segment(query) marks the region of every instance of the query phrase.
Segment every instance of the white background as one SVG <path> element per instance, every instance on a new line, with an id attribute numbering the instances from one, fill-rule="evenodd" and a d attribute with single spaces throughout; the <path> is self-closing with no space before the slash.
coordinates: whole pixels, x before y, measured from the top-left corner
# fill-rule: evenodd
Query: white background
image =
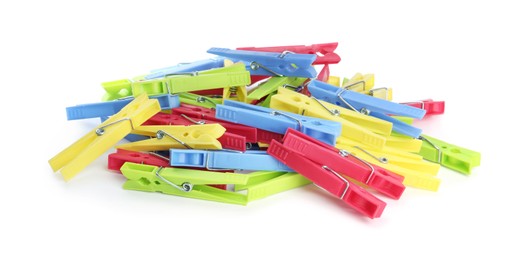
<path id="1" fill-rule="evenodd" d="M 509 125 L 515 121 L 516 17 L 512 1 L 433 1 L 426 3 L 411 1 L 363 1 L 359 4 L 346 1 L 146 1 L 140 5 L 129 1 L 96 3 L 48 0 L 43 1 L 5 1 L 0 4 L 0 52 L 2 100 L 0 104 L 2 113 L 3 183 L 0 189 L 0 259 L 40 258 L 67 259 L 123 258 L 127 259 L 218 258 L 266 259 L 291 258 L 379 259 L 384 258 L 411 259 L 468 258 L 515 259 L 516 208 L 515 129 Z M 101 157 L 68 184 L 59 175 L 53 173 L 46 161 L 95 126 L 96 121 L 66 122 L 66 106 L 99 101 L 102 94 L 101 82 L 131 77 L 158 68 L 209 57 L 205 52 L 210 47 L 266 46 L 328 42 L 338 41 L 342 63 L 331 68 L 332 75 L 351 76 L 356 72 L 375 73 L 377 87 L 393 87 L 396 102 L 432 98 L 446 101 L 446 114 L 419 124 L 428 134 L 483 153 L 481 165 L 469 177 L 444 169 L 438 173 L 443 182 L 438 193 L 408 188 L 400 201 L 387 200 L 388 206 L 380 219 L 372 220 L 360 216 L 334 198 L 312 186 L 280 194 L 243 207 L 163 195 L 122 190 L 124 178 L 106 170 L 106 155 Z"/>

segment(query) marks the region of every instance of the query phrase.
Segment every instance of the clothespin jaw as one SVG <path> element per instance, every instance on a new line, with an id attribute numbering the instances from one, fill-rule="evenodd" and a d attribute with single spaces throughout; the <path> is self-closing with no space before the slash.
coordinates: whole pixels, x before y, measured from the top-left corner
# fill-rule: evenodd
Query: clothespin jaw
<path id="1" fill-rule="evenodd" d="M 207 186 L 209 184 L 246 184 L 249 177 L 243 174 L 213 172 L 175 168 L 164 168 L 148 165 L 131 163 L 127 162 L 121 168 L 122 174 L 128 179 L 123 186 L 124 189 L 152 192 L 158 192 L 166 194 L 192 198 L 221 202 L 243 205 L 247 205 L 247 199 L 245 195 Z"/>
<path id="2" fill-rule="evenodd" d="M 116 153 L 111 153 L 108 157 L 108 169 L 111 170 L 116 171 L 120 173 L 120 169 L 125 162 L 139 163 L 143 164 L 156 166 L 163 167 L 168 167 L 170 164 L 169 159 L 158 154 L 152 153 L 143 153 L 139 152 L 129 151 L 118 149 Z"/>
<path id="3" fill-rule="evenodd" d="M 85 104 L 69 107 L 66 108 L 67 118 L 68 120 L 72 120 L 101 117 L 101 118 L 110 116 L 117 113 L 124 107 L 130 103 L 134 99 L 133 97 L 129 97 L 124 99 L 95 103 Z M 179 107 L 180 103 L 178 96 L 174 95 L 160 95 L 158 96 L 153 96 L 149 97 L 149 98 L 158 100 L 160 105 L 161 109 L 170 109 L 174 107 Z"/>
<path id="4" fill-rule="evenodd" d="M 260 199 L 275 194 L 285 191 L 304 186 L 313 183 L 303 176 L 297 173 L 293 173 L 264 171 L 259 172 L 255 172 L 248 174 L 249 178 L 248 184 L 244 185 L 235 185 L 235 191 L 247 190 L 247 194 L 248 202 Z"/>
<path id="5" fill-rule="evenodd" d="M 333 145 L 336 141 L 337 136 L 341 134 L 341 124 L 332 121 L 303 116 L 286 112 L 277 111 L 267 108 L 226 100 L 223 105 L 216 106 L 216 117 L 222 120 L 246 125 L 281 134 L 285 133 L 288 128 L 297 129 L 320 140 Z"/>
<path id="6" fill-rule="evenodd" d="M 427 99 L 425 100 L 424 100 L 412 102 L 401 103 L 409 106 L 416 107 L 421 109 L 426 110 L 426 116 L 443 114 L 444 113 L 445 105 L 445 101 L 434 101 L 431 99 Z"/>
<path id="7" fill-rule="evenodd" d="M 222 104 L 222 100 L 217 98 L 211 98 L 191 93 L 183 92 L 185 93 L 179 93 L 179 98 L 182 103 L 189 104 L 206 108 L 210 108 L 215 109 L 216 104 Z"/>
<path id="8" fill-rule="evenodd" d="M 387 203 L 385 203 L 344 177 L 340 175 L 328 166 L 319 164 L 307 159 L 302 155 L 298 153 L 293 149 L 286 147 L 277 141 L 272 141 L 267 151 L 268 153 L 308 179 L 312 181 L 319 187 L 338 197 L 351 207 L 363 214 L 371 218 L 375 218 L 380 217 Z"/>
<path id="9" fill-rule="evenodd" d="M 324 64 L 335 64 L 339 63 L 341 59 L 338 54 L 334 53 L 335 49 L 336 49 L 338 45 L 337 41 L 332 43 L 314 44 L 307 46 L 302 45 L 286 46 L 260 47 L 240 47 L 236 49 L 239 50 L 257 51 L 264 52 L 275 52 L 280 53 L 288 51 L 300 54 L 317 54 L 316 60 L 312 63 L 315 65 Z"/>
<path id="10" fill-rule="evenodd" d="M 247 97 L 248 101 L 261 99 L 266 96 L 277 91 L 278 88 L 283 87 L 287 88 L 288 87 L 293 87 L 297 88 L 298 87 L 305 82 L 306 78 L 292 77 L 271 77 L 271 78 L 252 91 Z"/>
<path id="11" fill-rule="evenodd" d="M 101 85 L 104 89 L 106 92 L 102 99 L 102 101 L 109 101 L 118 99 L 128 97 L 133 95 L 131 87 L 131 81 L 127 79 L 121 79 L 123 80 L 119 80 L 101 83 Z"/>
<path id="12" fill-rule="evenodd" d="M 345 78 L 343 78 L 343 81 L 341 85 L 342 88 L 349 90 L 366 94 L 367 93 L 373 88 L 375 80 L 374 74 L 366 74 L 364 75 L 360 73 L 356 73 L 351 79 Z"/>
<path id="13" fill-rule="evenodd" d="M 203 60 L 187 63 L 181 63 L 177 65 L 170 67 L 154 70 L 149 74 L 144 77 L 147 80 L 166 77 L 166 76 L 171 75 L 183 73 L 189 73 L 223 67 L 224 65 L 225 59 L 221 57 L 216 57 L 209 59 Z"/>
<path id="14" fill-rule="evenodd" d="M 210 125 L 172 126 L 143 126 L 136 128 L 133 132 L 133 134 L 145 135 L 155 137 L 150 139 L 136 142 L 128 143 L 117 146 L 116 148 L 134 151 L 160 151 L 167 150 L 171 148 L 202 149 L 222 149 L 222 145 L 217 139 L 223 135 L 225 131 L 224 127 L 218 124 L 212 124 Z"/>
<path id="15" fill-rule="evenodd" d="M 290 52 L 276 53 L 236 50 L 232 50 L 224 48 L 211 48 L 206 52 L 225 57 L 239 61 L 243 61 L 247 63 L 246 67 L 251 75 L 280 76 L 297 77 L 314 78 L 317 74 L 315 69 L 311 66 L 316 58 L 316 55 L 308 54 L 294 54 Z"/>
<path id="16" fill-rule="evenodd" d="M 464 174 L 466 175 L 470 175 L 473 168 L 480 165 L 481 154 L 478 152 L 454 145 L 432 137 L 425 135 L 421 135 L 422 143 L 422 147 L 419 153 L 421 155 L 427 160 L 438 163 L 446 167 Z"/>
<path id="17" fill-rule="evenodd" d="M 292 171 L 291 169 L 269 155 L 264 151 L 247 151 L 243 153 L 227 151 L 212 151 L 196 150 L 170 149 L 170 162 L 171 166 L 184 167 L 205 168 L 209 170 L 250 170 L 254 171 L 258 170 L 273 171 Z"/>
<path id="18" fill-rule="evenodd" d="M 157 100 L 151 100 L 145 95 L 140 95 L 116 114 L 111 117 L 70 146 L 49 160 L 49 163 L 54 171 L 60 171 L 66 181 L 72 178 L 94 160 L 130 133 L 132 129 L 139 126 L 152 116 L 160 111 L 161 109 Z"/>
<path id="19" fill-rule="evenodd" d="M 339 150 L 335 148 L 294 130 L 289 129 L 284 137 L 283 142 L 284 147 L 295 149 L 298 153 L 319 164 L 329 167 L 340 174 L 343 174 L 369 186 L 391 198 L 399 199 L 405 189 L 402 183 L 403 178 L 387 170 L 369 163 L 343 150 Z"/>

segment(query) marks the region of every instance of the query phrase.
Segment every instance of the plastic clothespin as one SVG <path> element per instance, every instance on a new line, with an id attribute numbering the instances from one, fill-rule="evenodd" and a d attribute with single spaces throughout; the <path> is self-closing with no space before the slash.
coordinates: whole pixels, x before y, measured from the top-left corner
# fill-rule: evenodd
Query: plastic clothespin
<path id="1" fill-rule="evenodd" d="M 250 176 L 243 174 L 212 172 L 206 171 L 175 168 L 165 168 L 141 164 L 126 162 L 121 168 L 121 172 L 128 180 L 124 183 L 123 188 L 128 190 L 132 190 L 152 192 L 158 192 L 166 194 L 192 198 L 221 202 L 243 205 L 247 205 L 247 199 L 246 195 L 220 189 L 207 185 L 222 184 L 246 184 Z"/>
<path id="2" fill-rule="evenodd" d="M 101 85 L 104 89 L 106 93 L 104 95 L 102 98 L 102 101 L 108 101 L 120 99 L 129 97 L 133 95 L 131 87 L 132 80 L 126 79 L 121 79 L 123 80 L 118 80 L 114 81 L 106 82 L 101 83 Z"/>
<path id="3" fill-rule="evenodd" d="M 220 119 L 235 123 L 239 123 L 281 134 L 284 134 L 288 128 L 296 129 L 328 144 L 334 145 L 341 132 L 341 124 L 337 122 L 309 117 L 282 111 L 277 111 L 272 109 L 226 100 L 223 105 L 217 105 L 216 110 L 216 117 Z"/>
<path id="4" fill-rule="evenodd" d="M 438 163 L 446 167 L 464 174 L 470 175 L 473 168 L 480 165 L 481 155 L 479 152 L 474 151 L 448 143 L 426 135 L 422 135 L 420 138 L 422 139 L 422 147 L 419 153 L 421 155 L 427 160 Z"/>
<path id="5" fill-rule="evenodd" d="M 342 176 L 329 166 L 312 161 L 296 151 L 296 150 L 285 146 L 277 141 L 272 141 L 266 152 L 274 157 L 308 179 L 314 182 L 314 184 L 339 198 L 354 209 L 363 214 L 371 218 L 375 218 L 380 217 L 387 203 L 380 200 L 350 180 Z"/>
<path id="6" fill-rule="evenodd" d="M 317 76 L 317 80 L 324 81 L 322 82 L 327 82 L 330 76 L 330 69 L 328 64 L 325 64 L 321 70 L 318 74 Z"/>
<path id="7" fill-rule="evenodd" d="M 393 130 L 400 133 L 416 138 L 421 134 L 421 130 L 387 115 L 401 115 L 421 119 L 425 114 L 425 110 L 420 109 L 391 102 L 386 100 L 380 99 L 352 91 L 345 89 L 341 89 L 321 81 L 313 80 L 308 85 L 309 90 L 314 97 L 355 111 L 361 113 L 370 115 L 387 121 L 393 123 Z"/>
<path id="8" fill-rule="evenodd" d="M 157 79 L 133 82 L 131 85 L 133 94 L 137 95 L 144 92 L 150 95 L 178 93 L 183 92 L 188 92 L 200 90 L 224 88 L 244 86 L 250 84 L 250 74 L 245 68 L 243 64 L 238 63 L 228 67 L 220 68 L 178 75 L 173 75 Z"/>
<path id="9" fill-rule="evenodd" d="M 271 77 L 271 78 L 252 91 L 248 96 L 248 101 L 259 100 L 263 98 L 272 93 L 276 92 L 279 87 L 295 87 L 295 88 L 299 86 L 305 82 L 306 78 L 288 77 Z"/>
<path id="10" fill-rule="evenodd" d="M 295 54 L 291 52 L 274 53 L 268 52 L 247 51 L 241 50 L 232 50 L 224 48 L 211 48 L 206 52 L 213 54 L 229 58 L 238 61 L 242 61 L 246 62 L 246 67 L 251 75 L 281 76 L 294 77 L 314 78 L 317 74 L 315 69 L 311 66 L 316 58 L 316 55 L 310 54 Z"/>
<path id="11" fill-rule="evenodd" d="M 295 130 L 289 129 L 284 137 L 283 146 L 294 150 L 308 159 L 316 163 L 329 167 L 340 174 L 343 174 L 369 186 L 370 187 L 391 198 L 395 199 L 399 199 L 405 189 L 404 185 L 402 184 L 403 178 L 387 170 L 375 165 L 373 165 L 343 150 L 339 150 L 329 145 L 319 141 Z"/>
<path id="12" fill-rule="evenodd" d="M 191 93 L 183 92 L 185 93 L 179 93 L 179 99 L 182 103 L 189 104 L 197 106 L 199 106 L 207 108 L 211 108 L 215 109 L 216 104 L 222 104 L 222 100 L 217 98 L 212 98 L 204 96 Z"/>
<path id="13" fill-rule="evenodd" d="M 123 149 L 133 151 L 163 151 L 172 148 L 203 149 L 222 149 L 222 145 L 217 139 L 223 135 L 225 131 L 224 127 L 218 124 L 212 124 L 210 125 L 173 126 L 142 126 L 135 129 L 132 133 L 142 135 L 152 136 L 156 138 L 123 144 L 116 147 L 119 149 Z"/>
<path id="14" fill-rule="evenodd" d="M 349 79 L 344 77 L 342 82 L 341 87 L 345 89 L 361 93 L 366 94 L 372 89 L 375 83 L 375 79 L 374 74 L 366 74 L 356 73 L 353 77 Z"/>
<path id="15" fill-rule="evenodd" d="M 173 166 L 203 168 L 210 170 L 219 170 L 223 169 L 232 170 L 243 170 L 276 171 L 285 171 L 292 172 L 291 169 L 269 155 L 264 151 L 248 151 L 243 153 L 227 151 L 214 151 L 194 150 L 174 149 L 170 149 L 170 165 Z"/>
<path id="16" fill-rule="evenodd" d="M 337 87 L 340 87 L 340 77 L 336 76 L 329 76 L 326 82 L 329 84 L 333 85 Z"/>
<path id="17" fill-rule="evenodd" d="M 75 106 L 66 108 L 67 120 L 72 120 L 92 118 L 101 117 L 101 118 L 110 116 L 117 113 L 124 107 L 135 99 L 131 97 L 129 98 L 104 102 L 85 104 Z M 160 105 L 161 109 L 170 109 L 175 107 L 179 107 L 180 103 L 179 99 L 177 95 L 161 95 L 157 96 L 151 96 L 148 98 L 158 100 Z"/>
<path id="18" fill-rule="evenodd" d="M 416 170 L 413 168 L 396 164 L 396 162 L 401 160 L 395 160 L 393 156 L 383 151 L 383 154 L 374 153 L 366 147 L 362 147 L 358 145 L 351 146 L 338 143 L 336 145 L 337 149 L 342 149 L 370 163 L 381 167 L 399 175 L 404 177 L 403 184 L 406 186 L 433 191 L 437 191 L 440 184 L 440 180 L 431 174 L 425 173 L 420 169 Z"/>
<path id="19" fill-rule="evenodd" d="M 444 113 L 445 105 L 445 101 L 434 101 L 431 99 L 427 99 L 425 100 L 410 102 L 401 103 L 409 106 L 416 107 L 421 109 L 426 110 L 426 116 L 435 115 L 439 115 Z"/>
<path id="20" fill-rule="evenodd" d="M 134 128 L 139 126 L 152 116 L 160 111 L 160 107 L 157 100 L 151 100 L 145 95 L 140 95 L 131 102 L 124 108 L 64 150 L 48 161 L 55 173 L 59 169 L 65 180 L 69 180 L 72 178 L 94 160 L 101 155 L 131 132 Z"/>
<path id="21" fill-rule="evenodd" d="M 184 125 L 182 126 L 196 125 L 217 124 L 218 122 L 202 119 L 194 119 L 187 116 L 183 114 L 180 115 L 176 114 L 168 114 L 160 112 L 155 115 L 143 124 L 146 125 Z M 236 127 L 230 126 L 230 129 L 225 127 L 226 131 L 222 136 L 217 139 L 221 144 L 223 149 L 235 150 L 240 151 L 245 151 L 247 147 L 246 137 L 239 134 L 242 131 L 237 131 L 237 134 L 232 132 L 233 130 L 241 128 L 242 129 L 243 127 L 236 125 Z M 255 135 L 256 137 L 256 130 Z"/>
<path id="22" fill-rule="evenodd" d="M 334 121 L 340 123 L 342 127 L 341 136 L 361 142 L 371 146 L 382 148 L 386 142 L 386 138 L 391 132 L 392 124 L 388 122 L 343 108 L 305 95 L 288 90 L 284 88 L 280 88 L 277 95 L 274 95 L 271 100 L 270 108 L 277 109 L 293 113 Z"/>
<path id="23" fill-rule="evenodd" d="M 205 124 L 212 123 L 216 123 L 221 125 L 225 128 L 227 132 L 243 136 L 246 138 L 246 143 L 253 143 L 257 142 L 258 129 L 244 125 L 236 124 L 220 120 L 215 117 L 215 109 L 208 109 L 195 106 L 182 104 L 180 107 L 172 109 L 173 114 L 183 116 L 181 117 L 189 118 L 197 122 L 195 124 L 200 124 L 201 122 L 205 122 Z"/>
<path id="24" fill-rule="evenodd" d="M 169 75 L 184 73 L 189 73 L 217 68 L 224 67 L 224 58 L 220 57 L 216 57 L 209 59 L 203 60 L 187 63 L 181 63 L 177 65 L 170 67 L 152 70 L 150 74 L 146 75 L 144 78 L 147 80 L 165 77 Z"/>
<path id="25" fill-rule="evenodd" d="M 335 49 L 336 49 L 338 45 L 337 41 L 332 43 L 314 44 L 306 46 L 302 45 L 284 46 L 262 47 L 240 47 L 236 49 L 239 50 L 257 51 L 264 52 L 274 52 L 281 53 L 285 51 L 288 51 L 300 54 L 317 54 L 316 60 L 312 63 L 315 65 L 324 64 L 335 64 L 340 63 L 341 59 L 338 54 L 334 53 Z"/>
<path id="26" fill-rule="evenodd" d="M 270 171 L 260 171 L 247 174 L 249 177 L 249 182 L 245 185 L 238 184 L 234 186 L 235 191 L 240 191 L 247 190 L 247 196 L 248 202 L 260 199 L 275 194 L 310 184 L 312 182 L 303 176 L 297 173 Z"/>
<path id="27" fill-rule="evenodd" d="M 394 135 L 391 135 L 387 137 L 386 146 L 391 148 L 395 148 L 403 151 L 410 152 L 418 153 L 420 150 L 422 145 L 422 141 L 419 139 L 414 138 L 402 135 L 398 136 Z"/>
<path id="28" fill-rule="evenodd" d="M 120 172 L 120 169 L 125 162 L 139 163 L 149 165 L 163 167 L 169 167 L 170 163 L 169 162 L 169 158 L 160 155 L 155 153 L 144 153 L 132 151 L 122 150 L 124 149 L 118 149 L 115 153 L 111 153 L 108 157 L 108 169 L 115 171 Z"/>

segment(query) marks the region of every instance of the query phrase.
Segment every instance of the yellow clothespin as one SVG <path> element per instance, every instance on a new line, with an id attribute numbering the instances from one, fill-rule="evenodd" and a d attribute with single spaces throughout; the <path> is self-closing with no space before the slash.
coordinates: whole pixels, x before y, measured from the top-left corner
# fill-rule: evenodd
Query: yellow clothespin
<path id="1" fill-rule="evenodd" d="M 327 83 L 333 85 L 337 87 L 340 87 L 340 77 L 338 76 L 329 76 L 329 79 L 328 77 Z"/>
<path id="2" fill-rule="evenodd" d="M 345 78 L 343 79 L 342 88 L 343 88 L 354 91 L 363 93 L 367 93 L 373 88 L 374 84 L 374 74 L 368 74 L 362 75 L 361 73 L 357 73 L 350 79 Z"/>
<path id="3" fill-rule="evenodd" d="M 342 136 L 355 140 L 368 145 L 381 148 L 385 145 L 387 136 L 391 133 L 392 123 L 362 114 L 312 98 L 306 96 L 289 90 L 285 88 L 278 88 L 278 94 L 273 96 L 271 100 L 270 107 L 276 109 L 299 114 L 335 121 L 342 124 Z"/>
<path id="4" fill-rule="evenodd" d="M 434 176 L 439 169 L 439 165 L 438 167 L 432 164 L 429 164 L 420 159 L 420 161 L 406 158 L 384 152 L 377 152 L 363 148 L 365 147 L 347 145 L 342 143 L 337 143 L 336 146 L 338 149 L 342 149 L 368 162 L 391 171 L 404 177 L 403 183 L 408 186 L 433 191 L 437 191 L 441 180 Z"/>
<path id="5" fill-rule="evenodd" d="M 139 126 L 148 119 L 160 111 L 160 106 L 157 100 L 149 98 L 144 94 L 137 97 L 120 111 L 114 115 L 64 150 L 48 161 L 55 173 L 59 169 L 65 180 L 68 180 L 72 178 L 94 160 L 101 155 L 131 132 L 132 129 Z"/>
<path id="6" fill-rule="evenodd" d="M 391 101 L 392 99 L 392 88 L 382 87 L 380 88 L 370 89 L 367 94 L 374 97 L 382 99 Z"/>
<path id="7" fill-rule="evenodd" d="M 153 151 L 168 150 L 174 148 L 203 149 L 222 149 L 221 143 L 216 139 L 223 135 L 225 131 L 225 128 L 218 124 L 208 124 L 206 125 L 176 126 L 175 125 L 167 126 L 163 126 L 159 125 L 155 126 L 142 126 L 135 129 L 132 133 L 150 136 L 155 138 L 120 145 L 116 148 L 127 150 L 136 151 Z"/>
<path id="8" fill-rule="evenodd" d="M 386 147 L 387 146 L 393 148 L 399 149 L 408 152 L 413 152 L 417 153 L 420 151 L 422 144 L 422 140 L 413 138 L 411 137 L 400 135 L 391 135 L 387 137 Z"/>
<path id="9" fill-rule="evenodd" d="M 237 86 L 227 87 L 223 88 L 223 94 L 222 98 L 223 100 L 228 99 L 236 100 L 242 102 L 246 102 L 247 96 L 247 92 L 246 85 L 241 85 L 243 86 Z M 235 64 L 232 60 L 225 59 L 224 62 L 224 67 L 229 67 L 234 65 Z"/>

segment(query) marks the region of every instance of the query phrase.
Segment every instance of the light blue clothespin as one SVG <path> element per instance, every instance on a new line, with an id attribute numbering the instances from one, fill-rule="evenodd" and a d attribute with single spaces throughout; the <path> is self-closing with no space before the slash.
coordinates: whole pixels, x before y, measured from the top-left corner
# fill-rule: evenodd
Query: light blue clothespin
<path id="1" fill-rule="evenodd" d="M 367 95 L 328 84 L 317 80 L 313 80 L 307 85 L 310 92 L 315 98 L 350 109 L 367 114 L 371 112 L 376 112 L 386 114 L 404 116 L 415 118 L 422 119 L 425 114 L 425 110 L 377 98 Z"/>
<path id="2" fill-rule="evenodd" d="M 134 97 L 127 98 L 118 100 L 95 103 L 85 104 L 66 108 L 67 120 L 72 120 L 92 118 L 101 117 L 101 118 L 110 116 L 115 114 L 132 101 Z M 179 107 L 180 103 L 179 97 L 176 95 L 172 95 L 166 94 L 164 95 L 149 96 L 149 98 L 158 100 L 160 104 L 161 109 L 170 109 L 174 108 Z"/>
<path id="3" fill-rule="evenodd" d="M 312 96 L 318 99 L 350 109 L 360 113 L 366 114 L 393 123 L 393 131 L 415 138 L 419 137 L 422 131 L 421 129 L 412 126 L 387 115 L 396 115 L 422 119 L 425 114 L 425 110 L 384 100 L 360 93 L 337 87 L 317 80 L 313 80 L 308 84 L 308 88 Z"/>
<path id="4" fill-rule="evenodd" d="M 205 168 L 211 170 L 255 170 L 278 171 L 287 171 L 292 172 L 291 169 L 276 159 L 266 153 L 266 151 L 247 151 L 243 153 L 227 151 L 210 151 L 202 150 L 180 149 L 170 149 L 170 166 Z"/>
<path id="5" fill-rule="evenodd" d="M 211 48 L 206 52 L 213 54 L 229 58 L 236 61 L 241 61 L 245 62 L 247 70 L 249 70 L 251 75 L 281 76 L 294 77 L 313 78 L 318 74 L 312 65 L 316 58 L 316 54 L 297 54 L 290 52 L 277 53 L 269 52 L 248 51 L 240 50 L 233 50 L 225 48 Z"/>
<path id="6" fill-rule="evenodd" d="M 224 58 L 220 57 L 216 57 L 210 59 L 202 60 L 189 63 L 181 63 L 177 65 L 170 67 L 154 70 L 149 74 L 144 77 L 147 80 L 165 77 L 165 76 L 170 75 L 185 73 L 189 73 L 217 68 L 224 67 Z"/>
<path id="7" fill-rule="evenodd" d="M 282 111 L 277 111 L 272 109 L 243 103 L 230 100 L 225 100 L 223 105 L 216 105 L 216 118 L 227 121 L 246 125 L 265 130 L 277 133 L 284 134 L 288 128 L 293 128 L 328 144 L 335 145 L 337 138 L 341 133 L 341 124 L 337 122 L 300 115 Z"/>

